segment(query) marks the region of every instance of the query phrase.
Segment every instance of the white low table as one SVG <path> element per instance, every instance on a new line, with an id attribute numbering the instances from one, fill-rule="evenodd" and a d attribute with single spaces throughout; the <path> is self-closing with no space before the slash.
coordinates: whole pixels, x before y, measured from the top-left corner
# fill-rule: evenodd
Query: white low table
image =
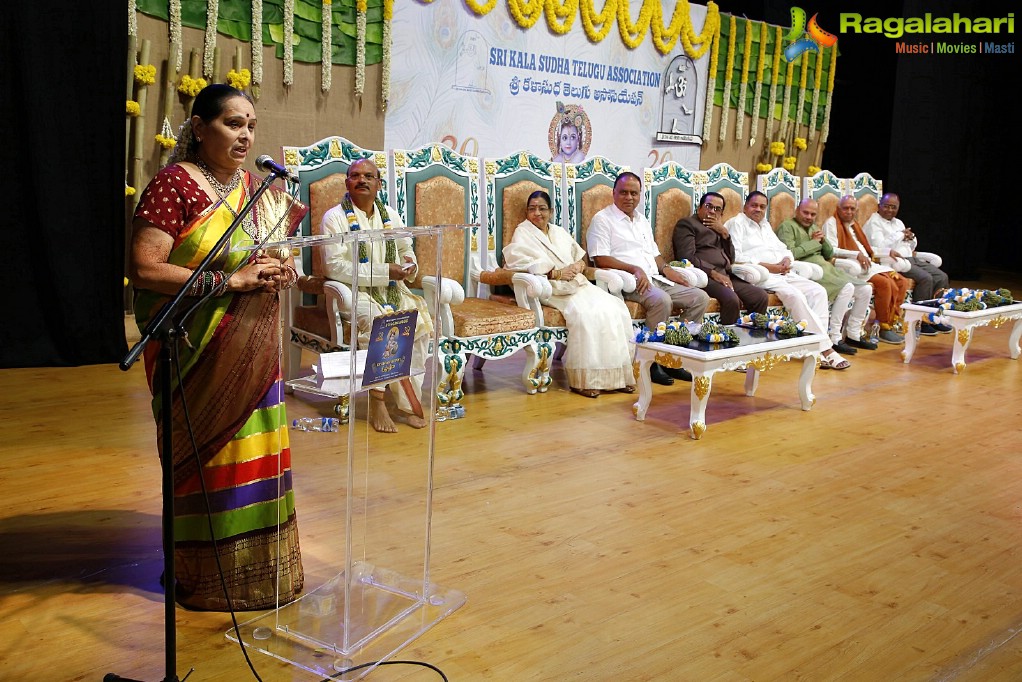
<path id="1" fill-rule="evenodd" d="M 706 430 L 705 411 L 711 389 L 713 373 L 746 368 L 745 394 L 752 397 L 757 389 L 760 373 L 780 363 L 800 358 L 804 362 L 797 385 L 803 411 L 809 411 L 816 402 L 811 387 L 819 357 L 829 339 L 823 334 L 808 334 L 796 337 L 782 338 L 766 331 L 734 327 L 740 338 L 739 345 L 725 346 L 695 340 L 685 347 L 655 342 L 635 344 L 635 359 L 639 366 L 639 397 L 633 408 L 637 420 L 643 421 L 652 398 L 652 387 L 648 369 L 653 362 L 672 368 L 685 367 L 693 375 L 690 403 L 690 434 L 693 439 L 700 439 Z"/>
<path id="2" fill-rule="evenodd" d="M 982 310 L 969 312 L 945 311 L 942 317 L 953 327 L 954 343 L 952 353 L 952 366 L 954 374 L 959 374 L 966 366 L 965 355 L 973 334 L 976 327 L 992 325 L 996 328 L 1014 320 L 1008 343 L 1009 356 L 1016 360 L 1020 354 L 1020 337 L 1022 337 L 1022 302 L 1016 302 L 1009 305 L 993 307 Z M 906 344 L 902 354 L 904 363 L 909 363 L 917 345 L 918 325 L 926 315 L 936 312 L 935 306 L 918 303 L 904 303 L 902 307 L 908 332 L 905 336 Z"/>

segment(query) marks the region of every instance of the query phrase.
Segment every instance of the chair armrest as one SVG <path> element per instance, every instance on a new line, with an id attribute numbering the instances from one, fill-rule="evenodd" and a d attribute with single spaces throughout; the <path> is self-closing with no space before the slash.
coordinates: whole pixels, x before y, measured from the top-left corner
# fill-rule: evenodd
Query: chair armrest
<path id="1" fill-rule="evenodd" d="M 545 277 L 528 273 L 515 272 L 511 277 L 512 285 L 518 306 L 533 311 L 537 326 L 543 326 L 545 322 L 542 308 L 541 299 L 550 296 L 552 292 L 549 280 Z"/>
<path id="2" fill-rule="evenodd" d="M 732 274 L 733 274 L 746 282 L 753 285 L 758 285 L 765 281 L 770 275 L 769 271 L 762 265 L 754 263 L 736 263 L 732 265 Z"/>
<path id="3" fill-rule="evenodd" d="M 351 288 L 346 284 L 341 282 L 324 278 L 322 284 L 322 292 L 325 298 L 325 304 L 331 329 L 331 341 L 337 345 L 346 345 L 349 340 L 343 338 L 342 320 L 346 318 L 350 321 L 353 317 L 353 297 Z"/>
<path id="4" fill-rule="evenodd" d="M 834 261 L 834 266 L 843 271 L 849 275 L 856 278 L 860 277 L 864 274 L 863 269 L 859 263 L 855 260 L 844 258 L 836 258 Z"/>
<path id="5" fill-rule="evenodd" d="M 705 288 L 708 282 L 708 276 L 704 271 L 696 267 L 683 267 L 667 266 L 673 268 L 681 277 L 687 286 L 698 288 Z"/>
<path id="6" fill-rule="evenodd" d="M 622 271 L 610 269 L 592 269 L 590 279 L 596 283 L 600 288 L 617 297 L 621 298 L 625 284 L 621 275 Z"/>
<path id="7" fill-rule="evenodd" d="M 803 261 L 796 261 L 791 265 L 791 269 L 797 274 L 813 281 L 818 281 L 823 278 L 824 273 L 822 267 L 815 263 Z"/>
<path id="8" fill-rule="evenodd" d="M 424 296 L 429 312 L 435 321 L 439 321 L 442 335 L 453 336 L 454 332 L 453 314 L 450 306 L 459 304 L 465 301 L 465 293 L 461 284 L 450 278 L 438 278 L 434 276 L 423 276 L 421 280 Z M 439 286 L 439 310 L 434 309 L 436 293 Z"/>
<path id="9" fill-rule="evenodd" d="M 917 251 L 914 256 L 920 260 L 928 263 L 938 268 L 942 266 L 942 258 L 937 254 L 929 252 L 921 252 Z"/>
<path id="10" fill-rule="evenodd" d="M 889 256 L 882 256 L 877 260 L 880 264 L 891 268 L 895 271 L 901 273 L 907 272 L 911 268 L 911 264 L 904 258 L 892 258 Z"/>

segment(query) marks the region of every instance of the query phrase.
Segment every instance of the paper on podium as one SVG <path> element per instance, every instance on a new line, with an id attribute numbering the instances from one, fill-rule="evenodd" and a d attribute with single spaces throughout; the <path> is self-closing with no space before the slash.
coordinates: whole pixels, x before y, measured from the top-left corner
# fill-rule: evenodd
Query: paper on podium
<path id="1" fill-rule="evenodd" d="M 317 385 L 324 390 L 335 392 L 339 395 L 348 393 L 348 388 L 351 369 L 351 355 L 349 351 L 336 352 L 319 354 L 319 365 L 314 365 Z M 367 357 L 369 350 L 355 351 L 355 378 L 360 380 L 364 372 Z M 359 380 L 356 390 L 361 388 Z"/>

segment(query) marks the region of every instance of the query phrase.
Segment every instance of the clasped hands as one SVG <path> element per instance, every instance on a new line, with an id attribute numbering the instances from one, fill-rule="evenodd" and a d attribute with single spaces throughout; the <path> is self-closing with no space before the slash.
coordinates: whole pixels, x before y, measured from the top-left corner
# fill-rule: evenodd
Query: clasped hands
<path id="1" fill-rule="evenodd" d="M 767 271 L 773 274 L 787 274 L 791 269 L 791 258 L 785 257 L 780 262 L 773 264 L 763 264 L 763 265 Z"/>
<path id="2" fill-rule="evenodd" d="M 232 288 L 242 291 L 250 291 L 261 290 L 266 293 L 276 293 L 294 284 L 297 278 L 293 268 L 277 258 L 267 255 L 261 251 L 249 259 L 249 263 L 240 269 L 231 276 Z"/>
<path id="3" fill-rule="evenodd" d="M 548 279 L 553 280 L 568 281 L 573 279 L 584 270 L 584 265 L 581 260 L 562 268 L 553 268 L 547 275 Z"/>
<path id="4" fill-rule="evenodd" d="M 399 281 L 404 280 L 411 275 L 416 266 L 414 259 L 410 255 L 405 255 L 403 263 L 389 263 L 389 278 L 393 281 Z"/>

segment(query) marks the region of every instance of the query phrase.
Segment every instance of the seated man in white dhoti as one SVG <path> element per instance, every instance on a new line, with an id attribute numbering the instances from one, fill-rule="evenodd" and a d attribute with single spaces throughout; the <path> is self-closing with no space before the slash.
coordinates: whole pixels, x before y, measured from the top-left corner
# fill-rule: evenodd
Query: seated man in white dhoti
<path id="1" fill-rule="evenodd" d="M 405 281 L 414 279 L 418 267 L 410 236 L 379 241 L 338 243 L 324 245 L 324 256 L 327 277 L 353 286 L 355 272 L 353 264 L 357 262 L 359 291 L 355 313 L 359 348 L 367 347 L 373 319 L 381 314 L 402 310 L 418 310 L 411 362 L 411 378 L 389 383 L 385 388 L 370 390 L 369 423 L 379 432 L 396 432 L 397 428 L 386 403 L 385 391 L 390 390 L 396 409 L 394 417 L 416 429 L 426 426 L 421 404 L 422 372 L 433 325 L 424 300 L 410 291 Z M 346 181 L 347 192 L 341 204 L 328 210 L 322 220 L 322 234 L 341 234 L 353 230 L 379 230 L 404 228 L 400 216 L 377 198 L 381 183 L 379 170 L 371 159 L 355 161 L 348 169 Z"/>
<path id="2" fill-rule="evenodd" d="M 735 263 L 759 264 L 769 272 L 769 276 L 757 285 L 776 294 L 792 318 L 797 321 L 805 320 L 809 332 L 830 336 L 830 317 L 827 290 L 821 285 L 796 273 L 792 268 L 795 262 L 794 255 L 780 240 L 765 217 L 767 202 L 766 194 L 754 190 L 748 196 L 742 212 L 725 222 L 735 249 Z M 850 364 L 833 349 L 833 342 L 829 340 L 823 353 L 822 367 L 841 370 L 849 368 Z M 840 340 L 840 322 L 835 337 Z"/>

